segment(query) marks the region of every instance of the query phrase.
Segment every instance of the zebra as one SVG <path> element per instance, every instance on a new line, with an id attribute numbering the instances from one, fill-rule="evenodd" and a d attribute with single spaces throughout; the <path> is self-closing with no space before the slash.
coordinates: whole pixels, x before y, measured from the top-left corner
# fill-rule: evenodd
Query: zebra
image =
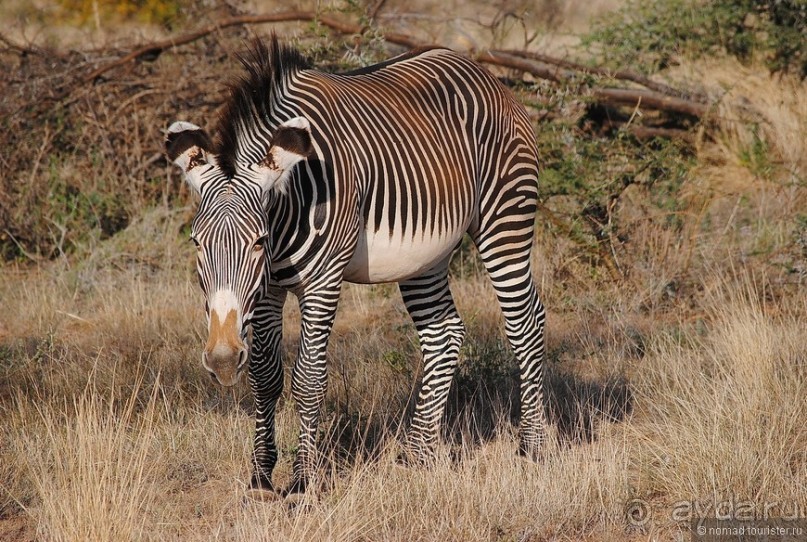
<path id="1" fill-rule="evenodd" d="M 166 154 L 200 198 L 190 237 L 196 245 L 198 278 L 204 295 L 209 335 L 202 354 L 203 365 L 218 384 L 232 387 L 246 370 L 255 403 L 255 430 L 249 491 L 256 499 L 306 490 L 318 472 L 316 440 L 321 407 L 326 393 L 326 352 L 343 282 L 366 283 L 397 282 L 420 343 L 424 367 L 416 405 L 401 449 L 404 463 L 433 463 L 448 394 L 466 331 L 449 290 L 448 263 L 466 232 L 475 244 L 504 314 L 505 331 L 518 362 L 520 381 L 519 454 L 539 458 L 547 430 L 544 408 L 543 375 L 545 311 L 532 276 L 531 253 L 538 196 L 538 161 L 534 132 L 526 110 L 500 81 L 476 63 L 446 48 L 420 48 L 372 66 L 340 74 L 316 71 L 296 48 L 282 44 L 273 33 L 268 44 L 257 38 L 239 58 L 245 73 L 230 85 L 230 94 L 218 116 L 214 139 L 197 125 L 178 120 L 167 129 Z M 298 298 L 301 316 L 300 343 L 290 382 L 300 421 L 299 443 L 287 492 L 277 492 L 270 479 L 278 457 L 274 417 L 284 378 L 280 352 L 283 307 L 289 291 Z"/>

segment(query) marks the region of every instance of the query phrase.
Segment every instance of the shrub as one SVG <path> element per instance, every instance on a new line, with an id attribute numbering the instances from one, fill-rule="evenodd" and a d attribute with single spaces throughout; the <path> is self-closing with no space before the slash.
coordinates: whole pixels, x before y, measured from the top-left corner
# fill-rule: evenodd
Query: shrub
<path id="1" fill-rule="evenodd" d="M 600 22 L 584 42 L 601 50 L 600 55 L 608 63 L 619 66 L 631 66 L 646 72 L 655 72 L 672 62 L 675 56 L 685 54 L 699 56 L 723 51 L 745 61 L 757 54 L 763 56 L 769 68 L 777 72 L 796 72 L 803 78 L 807 77 L 807 40 L 803 39 L 807 31 L 807 3 L 803 0 L 653 0 L 649 2 L 629 0 L 625 6 Z"/>

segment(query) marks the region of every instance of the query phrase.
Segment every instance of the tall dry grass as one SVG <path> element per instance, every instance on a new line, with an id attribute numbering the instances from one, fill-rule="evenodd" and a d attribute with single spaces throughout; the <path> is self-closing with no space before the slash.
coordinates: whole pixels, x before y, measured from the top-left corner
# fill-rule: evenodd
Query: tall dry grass
<path id="1" fill-rule="evenodd" d="M 557 432 L 545 461 L 537 464 L 517 458 L 511 422 L 514 376 L 493 294 L 485 278 L 471 273 L 454 281 L 455 296 L 470 332 L 451 401 L 443 460 L 431 469 L 406 469 L 395 464 L 401 421 L 417 371 L 417 345 L 397 292 L 391 287 L 347 287 L 331 345 L 330 385 L 321 440 L 326 491 L 295 499 L 260 504 L 246 500 L 252 423 L 250 397 L 244 384 L 232 392 L 214 388 L 199 365 L 201 298 L 192 282 L 190 249 L 167 233 L 162 239 L 187 265 L 110 267 L 102 257 L 78 266 L 58 264 L 0 282 L 5 307 L 22 316 L 8 327 L 16 338 L 4 341 L 0 477 L 3 517 L 25 517 L 30 534 L 52 540 L 514 540 L 622 540 L 626 537 L 673 536 L 684 528 L 673 514 L 681 502 L 696 503 L 704 510 L 728 499 L 805 507 L 807 433 L 803 430 L 806 352 L 800 324 L 807 311 L 805 300 L 772 301 L 764 280 L 729 275 L 699 277 L 705 291 L 695 312 L 684 311 L 676 322 L 663 314 L 616 313 L 632 305 L 616 292 L 602 291 L 599 309 L 582 292 L 573 312 L 551 309 L 549 333 L 550 411 Z M 280 461 L 274 480 L 282 486 L 290 481 L 297 426 L 294 404 L 286 399 L 278 412 Z M 299 323 L 295 302 L 289 301 L 283 347 L 287 363 L 294 357 Z M 636 499 L 647 504 L 651 518 L 637 523 L 624 508 Z M 549 286 L 545 297 L 562 308 L 563 290 Z M 121 240 L 98 249 L 97 254 L 126 252 Z M 180 219 L 147 217 L 136 226 L 152 232 L 151 221 Z M 89 287 L 79 288 L 81 274 L 94 277 Z M 627 391 L 608 383 L 620 376 Z"/>
<path id="2" fill-rule="evenodd" d="M 628 426 L 630 436 L 637 441 L 638 485 L 646 495 L 661 495 L 667 503 L 679 501 L 702 503 L 702 510 L 712 510 L 719 503 L 748 503 L 760 516 L 767 505 L 775 504 L 773 515 L 807 510 L 804 488 L 807 484 L 807 431 L 801 421 L 807 413 L 807 404 L 804 400 L 807 352 L 803 339 L 803 320 L 799 312 L 780 313 L 768 307 L 755 284 L 741 283 L 722 287 L 721 296 L 712 294 L 707 323 L 700 334 L 663 334 L 653 344 L 648 355 L 649 361 L 631 380 L 637 395 L 637 413 L 635 423 Z M 798 303 L 804 309 L 804 298 Z"/>
<path id="3" fill-rule="evenodd" d="M 19 419 L 20 440 L 16 443 L 25 452 L 22 457 L 42 503 L 32 512 L 37 522 L 37 535 L 48 540 L 123 540 L 142 539 L 147 528 L 149 507 L 155 498 L 155 479 L 148 473 L 159 459 L 150 453 L 154 432 L 154 410 L 157 398 L 153 393 L 142 413 L 135 417 L 136 395 L 131 396 L 123 402 L 100 395 L 90 386 L 72 404 L 53 402 L 43 397 L 32 405 L 28 399 L 20 398 Z"/>

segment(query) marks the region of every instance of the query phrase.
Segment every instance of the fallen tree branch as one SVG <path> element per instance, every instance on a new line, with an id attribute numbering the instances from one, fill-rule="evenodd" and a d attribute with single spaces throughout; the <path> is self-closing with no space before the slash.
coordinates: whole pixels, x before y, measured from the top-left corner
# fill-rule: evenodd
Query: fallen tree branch
<path id="1" fill-rule="evenodd" d="M 661 110 L 701 118 L 709 111 L 709 105 L 649 90 L 593 87 L 590 93 L 596 101 L 607 105 L 628 106 L 634 106 L 638 103 L 649 109 Z M 492 50 L 480 54 L 476 57 L 478 61 L 529 73 L 537 77 L 559 83 L 569 83 L 574 74 L 559 67 L 555 67 L 500 51 Z"/>
<path id="2" fill-rule="evenodd" d="M 570 77 L 569 74 L 563 72 L 561 69 L 538 63 L 528 59 L 523 58 L 499 51 L 491 50 L 477 55 L 475 59 L 479 62 L 496 65 L 525 72 L 539 78 L 559 83 L 567 81 Z"/>
<path id="3" fill-rule="evenodd" d="M 605 68 L 594 66 L 589 66 L 575 62 L 531 51 L 507 50 L 498 50 L 493 53 L 502 53 L 514 56 L 521 57 L 560 67 L 575 72 L 606 77 L 617 80 L 622 80 L 632 82 L 654 91 L 664 94 L 682 97 L 685 93 L 671 86 L 652 80 L 647 77 L 637 73 L 626 70 L 612 70 Z"/>
<path id="4" fill-rule="evenodd" d="M 694 143 L 695 138 L 691 132 L 683 129 L 652 127 L 634 125 L 624 126 L 626 131 L 638 139 L 652 139 L 658 137 L 668 139 L 678 139 L 690 144 Z"/>
<path id="5" fill-rule="evenodd" d="M 663 94 L 649 90 L 608 88 L 592 88 L 592 95 L 598 102 L 610 105 L 635 106 L 637 102 L 641 101 L 642 106 L 652 109 L 668 111 L 688 115 L 696 118 L 700 118 L 706 115 L 709 109 L 708 105 Z"/>
<path id="6" fill-rule="evenodd" d="M 223 29 L 234 26 L 283 22 L 315 22 L 343 34 L 362 34 L 368 27 L 309 11 L 300 10 L 258 15 L 246 15 L 230 17 L 185 34 L 140 46 L 123 57 L 104 64 L 81 77 L 80 82 L 84 84 L 96 81 L 104 74 L 118 67 L 143 58 L 155 58 L 167 50 L 190 43 Z M 638 102 L 644 107 L 697 118 L 703 117 L 708 112 L 708 105 L 679 97 L 679 91 L 630 72 L 617 72 L 611 76 L 643 85 L 650 90 L 593 87 L 589 93 L 597 103 L 615 106 L 635 106 Z M 572 84 L 579 73 L 611 74 L 603 68 L 594 68 L 536 53 L 492 50 L 476 54 L 476 61 L 525 72 L 539 78 L 562 84 Z M 389 42 L 409 48 L 416 48 L 426 44 L 411 36 L 397 33 L 384 33 L 384 39 Z M 56 99 L 61 100 L 71 93 L 69 89 Z"/>

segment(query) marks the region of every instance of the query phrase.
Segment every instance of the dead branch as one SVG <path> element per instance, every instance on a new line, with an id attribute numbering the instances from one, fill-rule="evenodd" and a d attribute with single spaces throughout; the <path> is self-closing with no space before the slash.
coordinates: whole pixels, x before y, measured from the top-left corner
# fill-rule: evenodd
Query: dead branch
<path id="1" fill-rule="evenodd" d="M 696 118 L 700 118 L 706 115 L 709 109 L 708 105 L 663 94 L 648 90 L 609 88 L 592 88 L 592 95 L 596 101 L 607 105 L 634 106 L 641 102 L 642 107 L 687 115 Z"/>
<path id="2" fill-rule="evenodd" d="M 613 106 L 635 106 L 640 103 L 643 107 L 701 119 L 708 111 L 708 104 L 680 97 L 682 92 L 634 73 L 625 71 L 611 73 L 604 68 L 593 68 L 565 60 L 530 52 L 490 50 L 476 55 L 476 61 L 516 70 L 560 84 L 573 84 L 581 74 L 607 75 L 614 78 L 633 82 L 645 86 L 648 90 L 637 89 L 593 87 L 589 93 L 595 102 Z M 362 34 L 367 27 L 310 11 L 301 10 L 259 15 L 244 15 L 227 18 L 180 36 L 142 45 L 125 56 L 102 65 L 80 78 L 80 83 L 85 84 L 95 81 L 105 73 L 139 59 L 153 59 L 167 50 L 187 44 L 229 27 L 244 25 L 297 21 L 302 22 L 315 22 L 343 34 Z M 410 48 L 426 45 L 412 36 L 396 33 L 384 33 L 385 41 Z M 69 89 L 57 99 L 62 99 L 71 93 Z"/>
<path id="3" fill-rule="evenodd" d="M 663 94 L 682 97 L 685 93 L 675 88 L 653 80 L 640 74 L 626 70 L 612 70 L 596 66 L 589 66 L 575 62 L 531 51 L 507 50 L 492 51 L 529 59 L 567 69 L 571 72 L 578 72 L 583 74 L 600 76 L 618 80 L 629 81 Z"/>
<path id="4" fill-rule="evenodd" d="M 489 51 L 477 54 L 476 61 L 516 70 L 528 73 L 536 77 L 558 83 L 564 82 L 569 80 L 572 76 L 561 69 L 544 64 L 499 51 Z"/>
<path id="5" fill-rule="evenodd" d="M 121 58 L 105 64 L 81 78 L 84 83 L 91 82 L 112 69 L 142 58 L 154 59 L 165 51 L 192 42 L 229 27 L 256 24 L 262 24 L 280 22 L 316 22 L 343 34 L 358 34 L 364 31 L 365 27 L 336 19 L 325 15 L 319 15 L 311 11 L 289 11 L 280 13 L 257 15 L 247 15 L 231 17 L 174 38 L 164 40 L 143 45 Z M 386 41 L 410 48 L 418 47 L 422 44 L 410 36 L 393 33 L 389 33 L 384 35 Z"/>
<path id="6" fill-rule="evenodd" d="M 308 20 L 312 20 L 314 13 L 305 11 L 293 11 L 280 13 L 255 16 L 251 15 L 232 17 L 176 37 L 143 45 L 123 57 L 105 64 L 81 78 L 83 83 L 94 81 L 106 72 L 135 60 L 146 58 L 154 59 L 166 50 L 190 43 L 218 31 L 231 26 L 261 23 Z"/>
<path id="7" fill-rule="evenodd" d="M 629 133 L 638 139 L 644 140 L 647 139 L 652 139 L 657 137 L 667 139 L 678 139 L 690 144 L 694 143 L 695 138 L 691 132 L 686 130 L 670 128 L 651 127 L 635 125 L 624 126 L 624 128 Z"/>
<path id="8" fill-rule="evenodd" d="M 384 6 L 387 0 L 374 0 L 372 4 L 367 11 L 367 18 L 370 20 L 375 20 L 378 13 Z"/>
<path id="9" fill-rule="evenodd" d="M 606 105 L 627 106 L 635 106 L 639 104 L 646 108 L 687 115 L 697 118 L 703 117 L 708 111 L 709 107 L 705 104 L 650 90 L 593 87 L 590 92 L 596 102 Z M 556 65 L 554 66 L 532 60 L 501 51 L 492 50 L 477 55 L 476 59 L 481 62 L 518 70 L 528 73 L 536 77 L 559 83 L 571 83 L 575 74 Z"/>

